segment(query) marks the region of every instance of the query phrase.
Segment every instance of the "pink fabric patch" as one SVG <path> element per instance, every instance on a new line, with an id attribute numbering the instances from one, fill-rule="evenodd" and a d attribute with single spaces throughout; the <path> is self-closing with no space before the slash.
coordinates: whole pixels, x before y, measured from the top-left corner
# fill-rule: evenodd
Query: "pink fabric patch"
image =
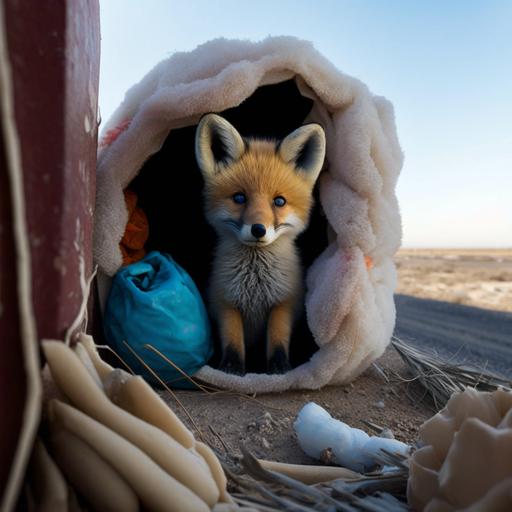
<path id="1" fill-rule="evenodd" d="M 343 250 L 337 248 L 321 255 L 313 265 L 308 274 L 308 285 L 309 291 L 306 304 L 308 318 L 308 322 L 318 344 L 322 345 L 332 340 L 339 330 L 341 324 L 351 308 L 355 297 L 356 286 L 360 278 L 360 270 L 363 257 L 359 249 Z"/>
<path id="2" fill-rule="evenodd" d="M 99 146 L 102 147 L 108 146 L 118 138 L 120 134 L 124 132 L 129 126 L 131 122 L 131 119 L 126 119 L 119 124 L 114 128 L 107 131 L 100 141 Z"/>

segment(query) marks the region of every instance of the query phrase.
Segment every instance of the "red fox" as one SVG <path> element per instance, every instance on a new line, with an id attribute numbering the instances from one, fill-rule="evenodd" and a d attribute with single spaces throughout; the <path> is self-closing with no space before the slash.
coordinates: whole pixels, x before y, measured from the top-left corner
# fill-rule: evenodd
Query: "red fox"
<path id="1" fill-rule="evenodd" d="M 218 324 L 222 350 L 220 369 L 230 373 L 245 374 L 245 348 L 266 338 L 267 372 L 272 373 L 283 373 L 291 369 L 289 361 L 289 342 L 294 321 L 303 306 L 302 270 L 294 239 L 307 227 L 313 202 L 312 191 L 323 165 L 325 154 L 325 133 L 319 124 L 307 124 L 297 129 L 281 141 L 257 139 L 244 139 L 230 123 L 218 115 L 208 114 L 201 119 L 196 132 L 195 146 L 196 158 L 205 182 L 205 211 L 207 220 L 218 234 L 218 239 L 209 289 L 209 299 L 211 312 Z"/>

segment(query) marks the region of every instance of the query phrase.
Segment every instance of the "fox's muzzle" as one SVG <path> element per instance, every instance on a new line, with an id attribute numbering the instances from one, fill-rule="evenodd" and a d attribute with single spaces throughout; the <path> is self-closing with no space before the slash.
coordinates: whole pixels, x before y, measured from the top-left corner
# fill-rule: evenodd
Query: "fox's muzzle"
<path id="1" fill-rule="evenodd" d="M 251 233 L 255 238 L 259 239 L 265 236 L 266 232 L 266 227 L 262 224 L 253 224 L 251 228 Z"/>

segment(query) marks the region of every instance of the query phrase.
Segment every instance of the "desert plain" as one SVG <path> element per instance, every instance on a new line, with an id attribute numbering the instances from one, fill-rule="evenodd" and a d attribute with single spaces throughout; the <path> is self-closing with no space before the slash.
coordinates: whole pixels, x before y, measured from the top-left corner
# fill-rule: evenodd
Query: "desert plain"
<path id="1" fill-rule="evenodd" d="M 512 312 L 512 249 L 401 249 L 395 259 L 398 272 L 398 282 L 397 293 L 418 297 L 457 303 L 499 311 Z"/>

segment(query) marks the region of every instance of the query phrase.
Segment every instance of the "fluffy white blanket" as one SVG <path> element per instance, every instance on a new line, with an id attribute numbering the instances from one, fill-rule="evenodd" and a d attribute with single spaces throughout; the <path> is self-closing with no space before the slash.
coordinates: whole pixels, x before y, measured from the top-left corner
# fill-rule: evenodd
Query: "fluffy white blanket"
<path id="1" fill-rule="evenodd" d="M 279 391 L 291 388 L 318 388 L 327 384 L 345 383 L 355 378 L 383 353 L 390 340 L 395 322 L 394 292 L 396 275 L 393 257 L 401 241 L 401 223 L 395 188 L 403 159 L 396 133 L 392 105 L 384 98 L 372 95 L 363 83 L 340 72 L 308 43 L 291 37 L 272 37 L 257 43 L 220 39 L 209 42 L 188 53 L 177 53 L 160 63 L 128 91 L 124 100 L 106 125 L 98 156 L 97 197 L 95 216 L 94 257 L 101 271 L 111 277 L 123 263 L 119 246 L 127 221 L 123 190 L 137 174 L 148 157 L 160 149 L 170 130 L 196 124 L 204 113 L 221 111 L 239 105 L 260 86 L 295 79 L 302 94 L 314 100 L 314 106 L 307 120 L 319 122 L 325 129 L 327 140 L 327 170 L 322 173 L 319 182 L 321 202 L 331 229 L 331 242 L 307 271 L 306 307 L 308 323 L 319 349 L 308 362 L 283 375 L 248 374 L 242 377 L 230 375 L 206 366 L 195 375 L 202 380 L 222 387 L 247 392 Z"/>

